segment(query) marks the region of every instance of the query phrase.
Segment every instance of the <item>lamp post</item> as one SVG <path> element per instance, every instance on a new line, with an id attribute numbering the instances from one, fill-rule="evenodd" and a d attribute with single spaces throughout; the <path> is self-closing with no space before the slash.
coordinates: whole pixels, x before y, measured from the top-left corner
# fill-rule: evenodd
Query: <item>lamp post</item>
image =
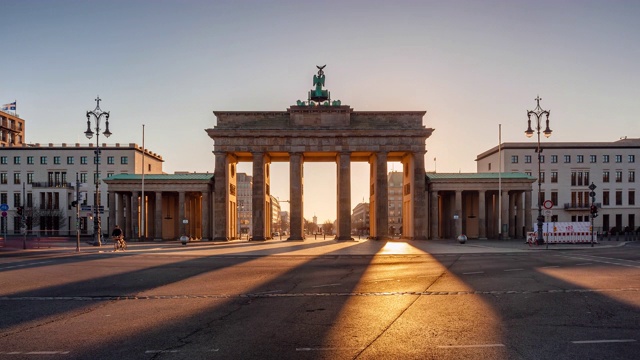
<path id="1" fill-rule="evenodd" d="M 549 119 L 550 111 L 542 109 L 539 104 L 541 99 L 538 95 L 536 99 L 537 105 L 535 109 L 527 111 L 528 121 L 528 127 L 525 133 L 527 137 L 531 137 L 533 135 L 534 131 L 531 126 L 531 120 L 532 114 L 536 119 L 536 124 L 535 131 L 537 134 L 537 147 L 536 151 L 538 156 L 538 198 L 537 237 L 537 244 L 541 246 L 544 242 L 543 235 L 543 227 L 544 217 L 542 213 L 541 184 L 541 153 L 542 151 L 540 143 L 541 121 L 543 115 L 546 115 L 546 127 L 543 133 L 547 138 L 551 136 L 552 131 L 549 127 Z"/>
<path id="2" fill-rule="evenodd" d="M 87 122 L 87 129 L 84 133 L 89 140 L 93 137 L 94 133 L 91 128 L 91 117 L 93 116 L 95 120 L 96 147 L 94 152 L 95 154 L 96 172 L 95 179 L 95 195 L 94 202 L 95 206 L 94 219 L 94 239 L 93 246 L 101 246 L 101 228 L 100 205 L 100 190 L 99 192 L 100 178 L 99 168 L 100 162 L 100 153 L 101 153 L 99 145 L 100 125 L 100 121 L 104 116 L 106 128 L 103 133 L 107 138 L 112 134 L 109 130 L 109 112 L 102 111 L 99 106 L 101 99 L 98 97 L 95 99 L 97 103 L 95 110 L 86 112 Z"/>

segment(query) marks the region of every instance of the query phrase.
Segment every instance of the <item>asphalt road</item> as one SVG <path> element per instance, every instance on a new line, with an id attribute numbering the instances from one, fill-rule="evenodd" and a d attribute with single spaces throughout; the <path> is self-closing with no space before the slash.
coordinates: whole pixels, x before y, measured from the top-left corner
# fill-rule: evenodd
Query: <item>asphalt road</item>
<path id="1" fill-rule="evenodd" d="M 97 252 L 0 254 L 0 359 L 636 359 L 640 351 L 640 242 L 621 247 L 554 251 L 508 251 L 487 247 L 478 252 L 458 251 L 430 253 L 402 243 L 389 243 L 395 251 L 382 251 L 386 246 L 369 255 L 335 248 L 333 240 L 302 244 L 308 251 L 298 251 L 297 244 L 261 243 L 259 252 L 245 250 L 252 244 L 228 244 L 211 251 L 199 251 L 194 247 L 157 251 Z"/>

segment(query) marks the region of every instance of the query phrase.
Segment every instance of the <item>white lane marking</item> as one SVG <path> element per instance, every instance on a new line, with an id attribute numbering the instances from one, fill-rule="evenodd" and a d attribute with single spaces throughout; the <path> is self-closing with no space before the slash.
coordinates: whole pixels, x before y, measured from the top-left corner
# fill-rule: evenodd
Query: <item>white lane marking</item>
<path id="1" fill-rule="evenodd" d="M 561 266 L 544 266 L 546 267 L 541 267 L 542 269 L 549 268 L 558 268 Z"/>
<path id="2" fill-rule="evenodd" d="M 604 343 L 619 343 L 632 342 L 636 342 L 636 340 L 632 339 L 612 339 L 610 340 L 589 340 L 577 341 L 573 341 L 570 343 L 577 344 L 585 344 Z"/>
<path id="3" fill-rule="evenodd" d="M 217 352 L 220 350 L 216 348 L 217 349 L 204 350 L 198 351 L 194 351 L 174 350 L 147 350 L 146 349 L 145 354 L 155 354 L 174 353 L 178 353 L 183 352 L 181 353 L 200 352 Z"/>
<path id="4" fill-rule="evenodd" d="M 464 345 L 443 345 L 437 347 L 439 348 L 476 348 L 497 347 L 503 347 L 506 345 L 502 344 L 498 343 L 499 344 L 484 344 Z"/>
<path id="5" fill-rule="evenodd" d="M 319 347 L 317 348 L 305 347 L 303 348 L 296 348 L 296 351 L 345 351 L 350 350 L 348 351 L 357 350 L 364 350 L 364 348 L 360 348 L 352 347 L 354 348 L 346 347 Z"/>
<path id="6" fill-rule="evenodd" d="M 640 266 L 638 265 L 633 265 L 616 262 L 610 261 L 599 260 L 598 258 L 594 257 L 580 257 L 576 256 L 560 255 L 555 255 L 553 256 L 562 257 L 583 260 L 589 260 L 595 262 L 615 265 L 619 266 L 623 266 L 635 268 L 640 268 Z M 622 259 L 610 259 L 612 260 L 621 261 L 634 262 L 634 261 Z M 589 256 L 587 255 L 582 255 L 585 256 Z M 605 258 L 608 259 L 610 258 Z"/>
<path id="7" fill-rule="evenodd" d="M 517 269 L 508 269 L 504 270 L 505 272 L 516 271 L 521 271 L 525 269 L 519 268 Z"/>
<path id="8" fill-rule="evenodd" d="M 272 291 L 267 291 L 255 293 L 252 294 L 254 295 L 266 294 L 282 292 L 284 290 L 270 290 Z"/>
<path id="9" fill-rule="evenodd" d="M 580 266 L 589 265 L 593 263 L 581 263 L 579 264 L 575 264 L 576 266 Z"/>
<path id="10" fill-rule="evenodd" d="M 0 268 L 0 270 L 10 269 L 14 268 L 25 267 L 35 265 L 39 265 L 54 262 L 51 260 L 47 261 L 45 261 L 29 263 L 20 264 L 4 267 Z"/>
<path id="11" fill-rule="evenodd" d="M 386 279 L 378 279 L 368 281 L 370 282 L 376 282 L 389 281 L 393 281 L 396 279 L 388 278 Z"/>
<path id="12" fill-rule="evenodd" d="M 463 273 L 463 275 L 478 274 L 482 274 L 485 272 L 483 271 L 478 271 L 474 272 L 471 272 Z"/>
<path id="13" fill-rule="evenodd" d="M 323 287 L 338 286 L 342 284 L 339 283 L 333 283 L 335 284 L 330 284 L 322 285 L 312 286 L 312 288 L 319 288 Z"/>

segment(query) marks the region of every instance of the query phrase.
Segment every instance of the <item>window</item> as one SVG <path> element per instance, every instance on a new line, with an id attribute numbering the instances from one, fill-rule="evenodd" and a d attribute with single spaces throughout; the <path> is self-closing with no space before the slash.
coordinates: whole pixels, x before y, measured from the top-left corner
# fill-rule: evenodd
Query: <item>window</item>
<path id="1" fill-rule="evenodd" d="M 551 174 L 551 183 L 557 183 L 558 181 L 558 172 L 556 171 L 552 171 Z"/>
<path id="2" fill-rule="evenodd" d="M 529 171 L 526 171 L 525 174 L 531 177 L 532 175 L 533 174 Z"/>
<path id="3" fill-rule="evenodd" d="M 16 192 L 15 194 L 14 192 L 14 207 L 17 207 L 22 206 L 21 201 L 21 194 L 20 192 Z"/>
<path id="4" fill-rule="evenodd" d="M 608 190 L 604 190 L 602 194 L 603 199 L 602 203 L 604 204 L 602 205 L 610 205 L 609 192 Z"/>
<path id="5" fill-rule="evenodd" d="M 121 164 L 125 165 L 128 164 L 128 157 L 124 156 L 122 156 L 121 159 Z M 517 156 L 515 156 L 516 160 L 515 162 L 517 163 Z M 513 161 L 513 156 L 512 158 L 512 163 Z"/>
<path id="6" fill-rule="evenodd" d="M 514 163 L 518 163 L 518 156 L 516 155 L 512 155 L 511 158 L 511 163 L 516 164 Z M 126 157 L 122 157 L 123 160 Z"/>
<path id="7" fill-rule="evenodd" d="M 609 155 L 603 155 L 603 163 L 609 163 Z"/>
<path id="8" fill-rule="evenodd" d="M 544 203 L 545 199 L 545 192 L 543 191 L 542 190 L 539 194 L 539 203 L 542 204 Z"/>
<path id="9" fill-rule="evenodd" d="M 629 170 L 628 177 L 628 182 L 632 183 L 635 182 L 635 171 L 633 170 Z"/>
<path id="10" fill-rule="evenodd" d="M 631 154 L 632 155 L 628 155 L 628 162 L 630 163 L 634 163 L 635 161 L 635 155 Z"/>
<path id="11" fill-rule="evenodd" d="M 571 186 L 576 186 L 577 184 L 577 172 L 573 171 L 572 170 L 571 177 Z"/>
<path id="12" fill-rule="evenodd" d="M 584 184 L 587 185 L 588 185 L 590 181 L 589 180 L 589 172 L 584 172 Z"/>
<path id="13" fill-rule="evenodd" d="M 72 165 L 74 164 L 74 157 L 72 156 L 68 156 L 67 159 L 67 164 Z"/>
<path id="14" fill-rule="evenodd" d="M 101 158 L 99 157 L 94 156 L 93 161 L 94 164 L 100 163 L 101 165 Z"/>
<path id="15" fill-rule="evenodd" d="M 40 164 L 42 165 L 46 165 L 47 163 L 47 157 L 45 156 L 41 156 L 40 159 Z"/>
<path id="16" fill-rule="evenodd" d="M 615 182 L 619 183 L 622 182 L 622 171 L 619 171 L 619 170 L 615 172 Z"/>
<path id="17" fill-rule="evenodd" d="M 583 184 L 583 174 L 582 172 L 578 172 L 577 175 L 578 175 L 577 184 L 578 186 L 582 186 Z"/>
<path id="18" fill-rule="evenodd" d="M 15 172 L 14 175 L 14 182 L 12 183 L 16 184 L 20 184 L 21 183 L 20 178 L 20 174 L 19 172 Z"/>
<path id="19" fill-rule="evenodd" d="M 576 162 L 579 163 L 583 163 L 584 161 L 584 156 L 582 155 L 577 155 L 576 158 Z"/>
<path id="20" fill-rule="evenodd" d="M 115 174 L 112 172 L 108 172 L 107 174 L 107 178 L 111 177 Z"/>
<path id="21" fill-rule="evenodd" d="M 556 191 L 552 191 L 551 194 L 551 200 L 554 206 L 557 206 L 558 204 L 558 192 Z"/>
<path id="22" fill-rule="evenodd" d="M 27 164 L 32 165 L 34 164 L 34 157 L 32 156 L 27 156 Z"/>
<path id="23" fill-rule="evenodd" d="M 524 162 L 527 163 L 531 163 L 532 159 L 531 155 L 525 155 L 525 157 Z"/>
<path id="24" fill-rule="evenodd" d="M 33 182 L 33 175 L 35 174 L 31 173 L 27 173 L 27 184 L 32 184 Z"/>
<path id="25" fill-rule="evenodd" d="M 87 183 L 87 173 L 80 173 L 80 182 L 83 183 Z"/>
<path id="26" fill-rule="evenodd" d="M 557 155 L 551 155 L 551 163 L 556 163 L 558 162 L 558 158 Z"/>
<path id="27" fill-rule="evenodd" d="M 633 190 L 629 190 L 628 193 L 628 204 L 631 205 L 635 205 L 635 191 Z"/>
<path id="28" fill-rule="evenodd" d="M 80 164 L 84 165 L 88 164 L 87 160 L 87 156 L 81 156 L 80 159 Z"/>
<path id="29" fill-rule="evenodd" d="M 0 173 L 0 184 L 7 184 L 8 182 L 8 177 L 7 173 Z"/>
<path id="30" fill-rule="evenodd" d="M 4 204 L 8 203 L 8 197 L 7 193 L 1 193 L 0 196 L 0 203 Z"/>
<path id="31" fill-rule="evenodd" d="M 491 163 L 488 163 L 488 171 L 491 171 Z"/>
<path id="32" fill-rule="evenodd" d="M 564 163 L 571 163 L 571 156 L 569 155 L 564 155 Z"/>
<path id="33" fill-rule="evenodd" d="M 100 173 L 98 172 L 96 173 L 94 173 L 94 184 L 98 183 L 100 179 Z"/>
<path id="34" fill-rule="evenodd" d="M 14 156 L 14 163 L 15 165 L 19 165 L 21 163 L 21 159 L 20 156 Z"/>
<path id="35" fill-rule="evenodd" d="M 111 164 L 111 165 L 115 163 L 114 158 L 113 156 L 108 156 L 107 159 L 107 164 Z"/>
<path id="36" fill-rule="evenodd" d="M 597 159 L 597 156 L 595 155 L 590 155 L 590 163 L 596 163 Z"/>
<path id="37" fill-rule="evenodd" d="M 3 156 L 1 157 L 0 158 L 0 164 L 4 165 L 7 164 L 8 164 L 7 156 Z"/>
<path id="38" fill-rule="evenodd" d="M 603 174 L 603 182 L 608 183 L 609 181 L 609 171 L 604 171 Z"/>
<path id="39" fill-rule="evenodd" d="M 60 156 L 54 156 L 53 159 L 53 163 L 57 165 L 61 164 L 61 160 Z"/>
<path id="40" fill-rule="evenodd" d="M 622 161 L 622 155 L 615 155 L 615 162 L 617 163 L 621 163 Z"/>
<path id="41" fill-rule="evenodd" d="M 616 190 L 616 205 L 622 205 L 622 191 L 618 190 L 617 192 Z"/>
<path id="42" fill-rule="evenodd" d="M 542 171 L 538 174 L 540 174 L 540 182 L 543 183 L 545 182 L 545 172 Z"/>
<path id="43" fill-rule="evenodd" d="M 541 154 L 539 157 L 540 163 L 544 163 L 545 162 L 545 158 L 544 155 Z"/>

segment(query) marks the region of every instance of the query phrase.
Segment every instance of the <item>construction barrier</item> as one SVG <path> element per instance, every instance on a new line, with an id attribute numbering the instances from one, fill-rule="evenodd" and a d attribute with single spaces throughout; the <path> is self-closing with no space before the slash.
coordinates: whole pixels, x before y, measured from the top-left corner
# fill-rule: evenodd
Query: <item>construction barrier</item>
<path id="1" fill-rule="evenodd" d="M 571 244 L 586 243 L 591 243 L 591 238 L 592 234 L 589 222 L 558 222 L 554 223 L 543 223 L 543 239 L 550 244 L 555 243 L 567 243 Z M 532 232 L 527 232 L 527 238 L 529 242 L 537 239 L 537 231 Z M 593 242 L 597 243 L 597 237 L 595 233 L 593 236 Z"/>

